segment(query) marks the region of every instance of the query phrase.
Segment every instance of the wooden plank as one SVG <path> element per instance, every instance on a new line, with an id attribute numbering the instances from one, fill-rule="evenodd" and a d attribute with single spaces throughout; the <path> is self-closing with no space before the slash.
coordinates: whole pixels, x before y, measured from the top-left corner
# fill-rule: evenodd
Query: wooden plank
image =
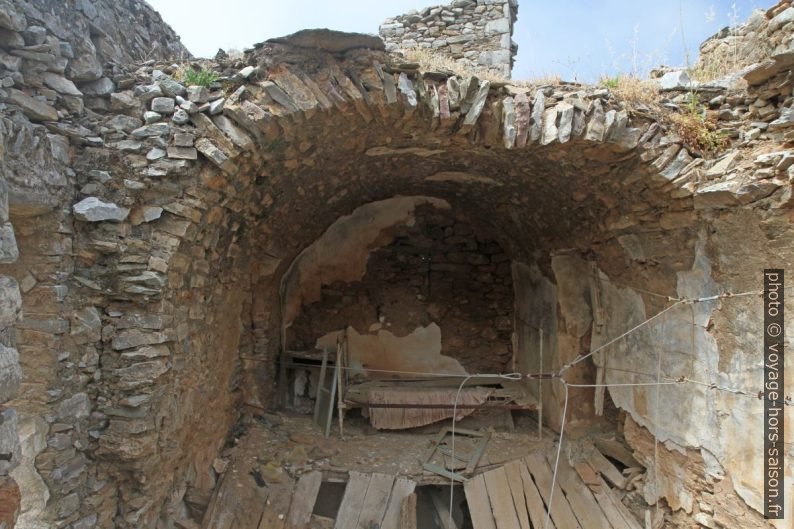
<path id="1" fill-rule="evenodd" d="M 594 491 L 593 494 L 596 501 L 604 514 L 609 521 L 613 529 L 631 529 L 628 523 L 608 496 L 608 494 L 600 486 L 598 491 Z"/>
<path id="2" fill-rule="evenodd" d="M 293 485 L 285 485 L 275 486 L 270 489 L 270 494 L 265 506 L 264 511 L 260 520 L 258 529 L 282 529 L 284 528 L 292 497 Z"/>
<path id="3" fill-rule="evenodd" d="M 234 466 L 230 466 L 224 474 L 216 489 L 201 525 L 202 529 L 256 529 L 261 517 L 268 494 L 268 489 L 258 487 L 251 476 L 237 470 Z"/>
<path id="4" fill-rule="evenodd" d="M 553 522 L 550 518 L 546 527 L 547 512 L 540 494 L 525 464 L 520 465 L 521 476 L 524 487 L 524 494 L 529 515 L 531 521 L 534 529 L 556 529 Z"/>
<path id="5" fill-rule="evenodd" d="M 582 527 L 589 529 L 611 529 L 611 524 L 604 514 L 585 483 L 581 480 L 572 467 L 568 465 L 567 461 L 561 461 L 558 467 L 558 481 L 566 495 L 568 502 Z"/>
<path id="6" fill-rule="evenodd" d="M 524 465 L 519 461 L 511 461 L 504 466 L 508 482 L 513 499 L 514 505 L 521 529 L 531 529 L 524 491 L 523 481 L 521 475 L 521 467 Z"/>
<path id="7" fill-rule="evenodd" d="M 224 473 L 216 486 L 202 521 L 202 529 L 222 529 L 225 523 L 221 516 L 221 511 L 224 505 L 230 500 L 225 497 L 228 493 L 228 488 L 226 484 L 229 477 L 230 473 Z"/>
<path id="8" fill-rule="evenodd" d="M 401 504 L 399 521 L 397 527 L 400 529 L 417 529 L 417 516 L 416 497 L 416 493 L 413 492 L 404 498 Z"/>
<path id="9" fill-rule="evenodd" d="M 310 520 L 321 484 L 322 480 L 322 473 L 317 471 L 302 475 L 297 483 L 285 525 L 287 529 L 306 529 Z"/>
<path id="10" fill-rule="evenodd" d="M 640 465 L 630 450 L 622 443 L 613 439 L 596 439 L 594 442 L 597 449 L 604 455 L 620 462 L 627 467 L 635 467 Z"/>
<path id="11" fill-rule="evenodd" d="M 594 469 L 610 482 L 619 488 L 624 489 L 626 485 L 626 478 L 622 474 L 609 460 L 596 450 L 594 450 L 588 458 L 588 461 Z"/>
<path id="12" fill-rule="evenodd" d="M 442 529 L 459 529 L 450 513 L 448 502 L 449 498 L 447 494 L 435 490 L 430 493 L 431 501 L 436 510 Z"/>
<path id="13" fill-rule="evenodd" d="M 576 471 L 584 483 L 588 485 L 592 490 L 596 490 L 600 489 L 600 478 L 593 468 L 585 461 L 577 462 L 574 467 Z"/>
<path id="14" fill-rule="evenodd" d="M 370 481 L 370 474 L 351 471 L 349 475 L 350 477 L 336 518 L 335 529 L 351 529 L 356 527 Z"/>
<path id="15" fill-rule="evenodd" d="M 483 474 L 497 529 L 521 529 L 520 525 L 513 502 L 504 467 L 490 471 Z"/>
<path id="16" fill-rule="evenodd" d="M 313 417 L 314 422 L 320 425 L 319 420 L 321 408 L 321 402 L 320 393 L 325 388 L 326 382 L 326 376 L 328 361 L 328 350 L 324 349 L 322 357 L 322 360 L 318 382 L 319 387 L 317 392 Z"/>
<path id="17" fill-rule="evenodd" d="M 571 529 L 581 529 L 576 517 L 570 507 L 558 482 L 554 485 L 553 504 L 549 505 L 552 487 L 553 475 L 553 470 L 542 456 L 538 454 L 533 454 L 525 457 L 525 462 L 547 507 L 550 511 L 551 517 L 558 528 Z"/>
<path id="18" fill-rule="evenodd" d="M 484 478 L 482 473 L 466 481 L 464 485 L 464 489 L 474 529 L 496 529 L 495 523 L 490 502 L 488 495 Z"/>
<path id="19" fill-rule="evenodd" d="M 622 516 L 625 521 L 628 525 L 630 529 L 643 529 L 641 525 L 630 511 L 614 493 L 602 478 L 601 483 L 601 487 L 604 494 Z"/>
<path id="20" fill-rule="evenodd" d="M 380 529 L 401 529 L 400 521 L 401 509 L 404 500 L 414 492 L 416 485 L 414 481 L 404 478 L 397 478 L 392 489 Z"/>
<path id="21" fill-rule="evenodd" d="M 393 475 L 374 473 L 371 476 L 359 517 L 357 528 L 362 529 L 370 529 L 374 527 L 380 527 L 382 522 L 395 479 Z"/>

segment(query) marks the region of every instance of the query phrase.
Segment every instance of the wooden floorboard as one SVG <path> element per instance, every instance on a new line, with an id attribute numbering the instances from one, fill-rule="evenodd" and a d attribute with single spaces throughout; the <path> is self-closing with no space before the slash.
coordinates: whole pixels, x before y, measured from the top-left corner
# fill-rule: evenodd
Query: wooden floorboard
<path id="1" fill-rule="evenodd" d="M 206 529 L 257 529 L 269 492 L 267 488 L 259 487 L 250 475 L 231 466 L 223 475 L 217 487 L 203 519 L 201 528 Z"/>
<path id="2" fill-rule="evenodd" d="M 614 491 L 609 487 L 605 481 L 601 478 L 601 487 L 603 492 L 611 502 L 619 513 L 621 514 L 628 525 L 630 529 L 643 529 L 642 525 L 616 495 Z"/>
<path id="3" fill-rule="evenodd" d="M 278 485 L 270 488 L 270 493 L 260 520 L 258 529 L 282 529 L 285 527 L 286 519 L 289 509 L 293 493 L 293 486 L 291 485 Z"/>
<path id="4" fill-rule="evenodd" d="M 520 471 L 522 480 L 524 487 L 524 493 L 530 519 L 534 529 L 555 529 L 554 522 L 550 519 L 546 522 L 547 516 L 547 512 L 542 498 L 525 464 L 522 462 Z"/>
<path id="5" fill-rule="evenodd" d="M 464 490 L 474 529 L 496 529 L 495 522 L 484 478 L 482 473 L 466 481 L 464 485 Z"/>
<path id="6" fill-rule="evenodd" d="M 511 461 L 504 466 L 511 494 L 513 498 L 514 507 L 518 518 L 519 524 L 521 529 L 531 529 L 529 517 L 524 492 L 523 481 L 521 475 L 521 467 L 524 465 L 519 461 Z"/>
<path id="7" fill-rule="evenodd" d="M 349 478 L 337 516 L 334 529 L 352 529 L 356 528 L 369 484 L 370 478 L 370 474 L 350 471 Z"/>
<path id="8" fill-rule="evenodd" d="M 583 528 L 592 529 L 612 529 L 612 526 L 593 496 L 588 487 L 579 477 L 575 470 L 569 465 L 567 461 L 560 461 L 558 468 L 558 480 L 575 515 Z"/>
<path id="9" fill-rule="evenodd" d="M 397 527 L 400 529 L 417 529 L 417 502 L 416 493 L 414 492 L 405 497 L 402 502 L 401 505 L 399 521 Z"/>
<path id="10" fill-rule="evenodd" d="M 322 480 L 322 472 L 315 471 L 302 475 L 296 486 L 285 525 L 286 529 L 307 529 L 319 491 Z"/>
<path id="11" fill-rule="evenodd" d="M 624 517 L 608 496 L 607 492 L 600 488 L 599 490 L 593 492 L 594 497 L 602 511 L 605 515 L 614 529 L 631 529 Z"/>
<path id="12" fill-rule="evenodd" d="M 567 500 L 564 495 L 559 483 L 555 483 L 553 495 L 553 504 L 549 505 L 551 494 L 553 477 L 553 473 L 552 469 L 543 457 L 538 454 L 533 454 L 524 459 L 528 469 L 533 478 L 542 497 L 547 507 L 551 511 L 551 516 L 557 528 L 562 529 L 582 529 Z"/>
<path id="13" fill-rule="evenodd" d="M 370 479 L 356 527 L 359 529 L 371 529 L 381 525 L 389 499 L 394 484 L 395 476 L 391 475 L 377 473 L 373 473 Z"/>
<path id="14" fill-rule="evenodd" d="M 506 473 L 503 466 L 483 474 L 497 529 L 521 529 L 519 521 L 514 506 Z"/>
<path id="15" fill-rule="evenodd" d="M 396 478 L 390 495 L 381 526 L 381 529 L 400 529 L 404 526 L 399 525 L 402 506 L 407 497 L 414 493 L 416 485 L 414 481 L 404 478 Z"/>
<path id="16" fill-rule="evenodd" d="M 596 439 L 594 442 L 597 449 L 604 455 L 621 462 L 621 463 L 627 467 L 641 466 L 633 454 L 623 443 L 613 439 Z"/>
<path id="17" fill-rule="evenodd" d="M 626 478 L 606 457 L 596 450 L 594 450 L 587 459 L 591 466 L 605 478 L 619 488 L 624 489 L 626 486 Z"/>

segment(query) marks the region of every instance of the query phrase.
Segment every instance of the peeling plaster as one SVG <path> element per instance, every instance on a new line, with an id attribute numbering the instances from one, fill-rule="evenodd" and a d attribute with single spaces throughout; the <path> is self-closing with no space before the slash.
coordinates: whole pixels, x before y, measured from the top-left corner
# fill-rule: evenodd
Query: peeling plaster
<path id="1" fill-rule="evenodd" d="M 321 287 L 339 281 L 348 283 L 359 280 L 364 276 L 370 253 L 393 242 L 393 235 L 389 233 L 390 229 L 404 225 L 412 225 L 416 208 L 426 203 L 440 209 L 450 209 L 449 203 L 441 199 L 419 196 L 400 196 L 363 205 L 348 215 L 339 218 L 313 243 L 304 250 L 291 264 L 282 281 L 283 303 L 283 322 L 287 327 L 297 315 L 301 306 L 321 299 Z"/>

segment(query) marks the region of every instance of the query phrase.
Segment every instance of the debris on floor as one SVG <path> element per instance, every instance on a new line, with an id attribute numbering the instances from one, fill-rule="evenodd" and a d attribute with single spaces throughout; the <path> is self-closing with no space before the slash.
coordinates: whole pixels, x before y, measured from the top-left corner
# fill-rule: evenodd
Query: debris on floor
<path id="1" fill-rule="evenodd" d="M 456 426 L 454 457 L 452 450 L 449 425 L 434 433 L 419 433 L 428 429 L 383 433 L 373 429 L 365 416 L 354 416 L 348 421 L 344 440 L 336 433 L 327 439 L 311 417 L 280 414 L 268 414 L 249 421 L 244 433 L 214 465 L 220 476 L 200 529 L 400 529 L 542 529 L 548 515 L 550 529 L 645 529 L 638 519 L 643 519 L 648 505 L 630 509 L 621 501 L 641 499 L 635 491 L 646 471 L 619 441 L 588 435 L 572 441 L 561 453 L 556 479 L 553 477 L 556 452 L 553 434 L 538 440 L 533 420 L 519 420 L 515 431 L 469 430 Z M 450 503 L 451 477 L 455 485 Z M 185 529 L 196 529 L 199 525 L 185 525 Z"/>

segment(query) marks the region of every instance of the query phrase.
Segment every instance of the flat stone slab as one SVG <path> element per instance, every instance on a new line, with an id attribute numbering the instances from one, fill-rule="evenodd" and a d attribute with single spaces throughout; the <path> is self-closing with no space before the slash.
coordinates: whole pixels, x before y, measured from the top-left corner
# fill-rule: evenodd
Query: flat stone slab
<path id="1" fill-rule="evenodd" d="M 376 50 L 385 50 L 385 45 L 381 38 L 374 35 L 358 33 L 350 33 L 322 28 L 302 30 L 287 36 L 271 39 L 266 42 L 294 45 L 299 47 L 319 49 L 333 53 L 341 53 L 352 49 L 365 48 Z"/>

